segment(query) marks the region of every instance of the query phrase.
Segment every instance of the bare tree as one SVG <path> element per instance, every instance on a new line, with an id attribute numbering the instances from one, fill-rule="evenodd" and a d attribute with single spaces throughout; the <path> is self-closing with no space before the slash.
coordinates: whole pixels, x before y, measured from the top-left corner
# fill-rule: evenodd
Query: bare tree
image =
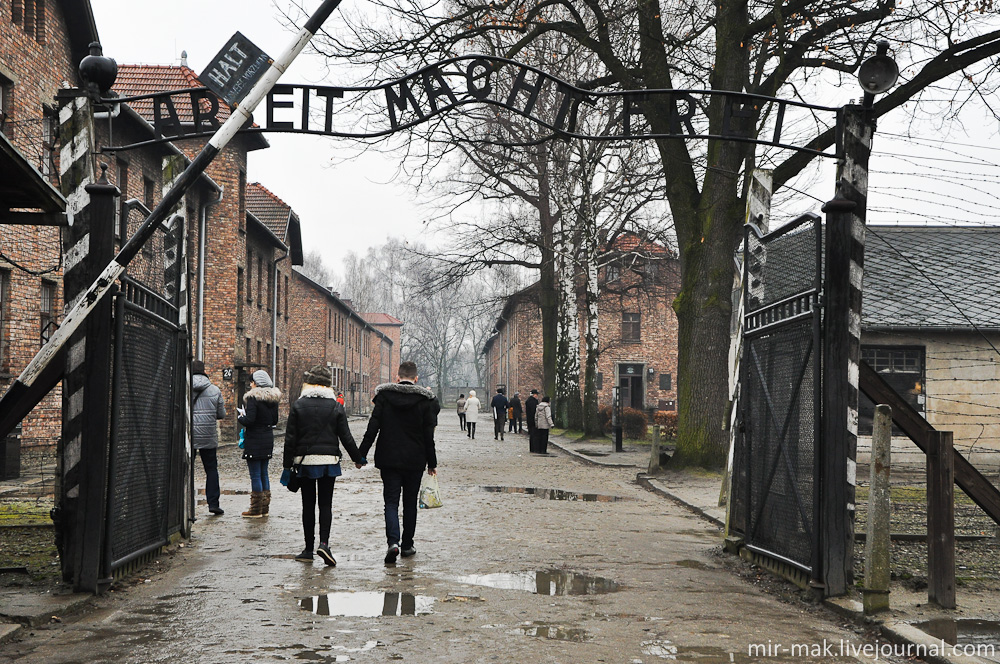
<path id="1" fill-rule="evenodd" d="M 317 250 L 311 250 L 305 253 L 303 265 L 294 267 L 297 271 L 303 274 L 322 286 L 336 289 L 337 283 L 337 277 L 334 271 L 325 262 L 322 253 Z"/>
<path id="2" fill-rule="evenodd" d="M 874 120 L 902 107 L 951 99 L 949 117 L 955 117 L 966 100 L 977 99 L 996 109 L 997 77 L 990 75 L 1000 48 L 1000 38 L 989 3 L 939 0 L 900 4 L 892 0 L 793 0 L 789 2 L 734 0 L 661 2 L 612 0 L 606 2 L 453 0 L 430 5 L 416 0 L 381 0 L 375 21 L 370 15 L 338 35 L 325 34 L 327 54 L 370 68 L 372 78 L 391 78 L 412 65 L 463 52 L 486 35 L 501 34 L 509 37 L 503 55 L 528 57 L 542 50 L 555 57 L 579 47 L 590 51 L 603 63 L 603 74 L 583 83 L 587 88 L 647 90 L 697 88 L 796 98 L 816 92 L 816 81 L 834 82 L 853 75 L 880 37 L 890 40 L 903 75 L 903 83 L 875 103 L 870 115 Z M 738 242 L 744 215 L 748 168 L 773 165 L 775 189 L 784 186 L 816 157 L 806 152 L 793 153 L 718 138 L 707 141 L 659 138 L 656 142 L 680 252 L 681 290 L 674 306 L 679 320 L 679 429 L 676 460 L 712 466 L 722 464 L 727 440 L 722 427 L 726 412 L 732 254 Z M 734 118 L 751 137 L 773 126 L 777 109 L 771 104 L 737 103 L 718 95 L 698 109 L 704 133 L 718 137 Z M 643 102 L 637 109 L 654 133 L 670 135 L 673 120 L 686 112 L 678 95 Z M 835 142 L 835 128 L 819 121 L 798 127 L 800 145 L 823 150 Z"/>

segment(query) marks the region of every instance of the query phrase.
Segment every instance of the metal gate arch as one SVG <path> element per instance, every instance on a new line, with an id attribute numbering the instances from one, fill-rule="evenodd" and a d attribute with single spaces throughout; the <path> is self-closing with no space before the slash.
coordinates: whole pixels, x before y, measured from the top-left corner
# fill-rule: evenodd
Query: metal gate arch
<path id="1" fill-rule="evenodd" d="M 822 435 L 822 339 L 823 227 L 819 215 L 806 214 L 764 236 L 751 223 L 746 226 L 744 248 L 744 351 L 741 365 L 740 426 L 742 433 L 736 448 L 733 499 L 738 506 L 735 526 L 743 530 L 745 546 L 753 551 L 795 567 L 816 580 L 820 571 L 820 443 Z"/>

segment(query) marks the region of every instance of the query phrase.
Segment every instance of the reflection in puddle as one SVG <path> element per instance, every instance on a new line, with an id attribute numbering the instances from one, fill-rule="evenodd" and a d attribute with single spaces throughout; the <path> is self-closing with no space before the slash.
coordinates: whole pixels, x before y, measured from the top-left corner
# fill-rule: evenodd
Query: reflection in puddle
<path id="1" fill-rule="evenodd" d="M 521 494 L 533 495 L 544 499 L 568 501 L 607 502 L 617 502 L 629 499 L 617 496 L 588 493 L 581 493 L 555 489 L 551 489 L 527 487 L 481 486 L 480 491 L 498 493 Z"/>
<path id="2" fill-rule="evenodd" d="M 542 595 L 587 595 L 608 593 L 617 591 L 622 587 L 616 582 L 606 578 L 596 577 L 559 570 L 485 574 L 454 577 L 460 583 L 512 590 L 522 590 Z"/>
<path id="3" fill-rule="evenodd" d="M 934 637 L 942 640 L 951 645 L 993 645 L 1000 650 L 1000 622 L 989 620 L 941 618 L 914 624 L 914 626 Z"/>
<path id="4" fill-rule="evenodd" d="M 542 623 L 535 623 L 530 625 L 526 625 L 518 628 L 524 635 L 562 641 L 582 642 L 586 640 L 588 636 L 584 629 L 567 627 Z"/>
<path id="5" fill-rule="evenodd" d="M 678 566 L 690 569 L 705 570 L 709 570 L 714 569 L 706 564 L 699 561 L 685 559 L 687 560 L 683 560 L 677 561 L 674 564 Z"/>
<path id="6" fill-rule="evenodd" d="M 427 596 L 417 596 L 407 593 L 369 592 L 338 592 L 304 598 L 299 600 L 300 608 L 317 615 L 330 616 L 363 617 L 419 615 L 431 614 L 435 598 Z"/>

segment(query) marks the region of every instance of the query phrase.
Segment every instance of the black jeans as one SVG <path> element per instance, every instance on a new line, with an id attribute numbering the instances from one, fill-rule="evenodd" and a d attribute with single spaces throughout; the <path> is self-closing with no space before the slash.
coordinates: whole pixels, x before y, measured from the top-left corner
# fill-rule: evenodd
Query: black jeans
<path id="1" fill-rule="evenodd" d="M 458 416 L 459 417 L 461 430 L 464 431 L 466 430 L 466 415 L 463 413 L 459 413 Z"/>
<path id="2" fill-rule="evenodd" d="M 315 516 L 318 492 L 320 531 L 320 544 L 328 544 L 332 520 L 332 497 L 336 478 L 325 476 L 318 479 L 301 478 L 302 520 L 306 548 L 310 549 L 314 546 L 315 526 Z"/>
<path id="3" fill-rule="evenodd" d="M 549 429 L 536 428 L 536 452 L 542 454 L 547 454 L 547 449 L 549 434 Z"/>
<path id="4" fill-rule="evenodd" d="M 388 545 L 399 544 L 404 549 L 413 547 L 417 516 L 417 500 L 423 473 L 423 469 L 414 470 L 380 469 L 383 486 L 386 537 Z M 402 535 L 400 535 L 399 504 L 401 492 L 403 504 L 403 522 Z"/>
<path id="5" fill-rule="evenodd" d="M 219 506 L 219 502 L 221 493 L 220 488 L 217 458 L 217 448 L 197 449 L 197 452 L 200 456 L 206 476 L 206 499 L 210 508 Z"/>
<path id="6" fill-rule="evenodd" d="M 506 420 L 499 418 L 494 418 L 494 428 L 495 438 L 498 438 L 503 435 L 504 431 L 504 424 Z"/>
<path id="7" fill-rule="evenodd" d="M 477 422 L 466 422 L 467 432 L 467 436 L 474 439 L 475 435 Z"/>

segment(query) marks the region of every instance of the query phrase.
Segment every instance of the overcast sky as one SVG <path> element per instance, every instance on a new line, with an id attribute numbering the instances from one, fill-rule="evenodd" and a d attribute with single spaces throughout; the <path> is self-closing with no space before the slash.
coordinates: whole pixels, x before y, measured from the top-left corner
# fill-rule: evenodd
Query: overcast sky
<path id="1" fill-rule="evenodd" d="M 349 164 L 331 167 L 330 162 L 338 147 L 338 138 L 270 133 L 266 137 L 272 148 L 251 153 L 247 179 L 260 182 L 290 205 L 302 219 L 304 251 L 322 250 L 328 265 L 339 273 L 341 260 L 349 249 L 363 255 L 369 246 L 382 245 L 390 235 L 414 240 L 426 231 L 421 222 L 425 215 L 418 210 L 410 190 L 401 183 L 393 183 L 397 161 L 377 155 L 368 155 Z M 181 52 L 187 50 L 189 66 L 198 74 L 235 31 L 240 31 L 273 58 L 277 56 L 295 36 L 283 27 L 273 0 L 175 0 L 168 4 L 119 0 L 91 0 L 105 54 L 121 64 L 179 64 Z M 280 81 L 284 83 L 314 83 L 322 73 L 304 52 Z M 337 21 L 337 11 L 328 21 Z M 309 2 L 310 9 L 319 2 Z"/>

